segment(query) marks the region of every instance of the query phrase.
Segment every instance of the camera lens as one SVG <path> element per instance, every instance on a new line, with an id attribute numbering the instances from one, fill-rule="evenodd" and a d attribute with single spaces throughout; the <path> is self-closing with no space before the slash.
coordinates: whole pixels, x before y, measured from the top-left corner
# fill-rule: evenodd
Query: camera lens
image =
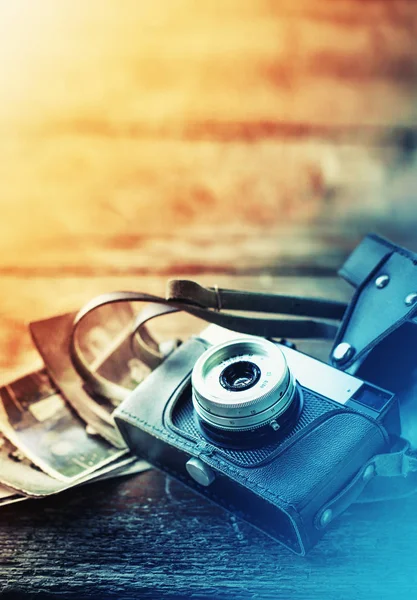
<path id="1" fill-rule="evenodd" d="M 240 338 L 211 347 L 197 361 L 192 373 L 193 405 L 202 432 L 212 441 L 224 446 L 241 447 L 256 446 L 260 440 L 281 434 L 296 422 L 301 409 L 301 396 L 297 388 L 296 381 L 289 369 L 284 355 L 277 345 L 262 338 Z"/>
<path id="2" fill-rule="evenodd" d="M 254 386 L 258 382 L 261 375 L 261 372 L 259 368 L 255 363 L 248 361 L 238 361 L 231 364 L 224 369 L 220 375 L 220 383 L 226 390 L 233 391 L 241 391 L 246 390 Z"/>

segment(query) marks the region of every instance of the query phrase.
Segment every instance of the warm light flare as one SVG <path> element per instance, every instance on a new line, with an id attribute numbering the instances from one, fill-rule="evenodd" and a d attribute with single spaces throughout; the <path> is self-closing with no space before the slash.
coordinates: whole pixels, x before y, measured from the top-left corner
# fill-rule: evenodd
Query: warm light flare
<path id="1" fill-rule="evenodd" d="M 30 106 L 33 100 L 31 96 L 34 90 L 38 86 L 44 60 L 51 50 L 51 42 L 58 38 L 54 25 L 56 21 L 58 4 L 50 0 L 44 0 L 40 2 L 28 0 L 0 0 L 0 54 L 1 58 L 0 77 L 0 116 L 7 116 L 16 115 L 25 107 Z"/>

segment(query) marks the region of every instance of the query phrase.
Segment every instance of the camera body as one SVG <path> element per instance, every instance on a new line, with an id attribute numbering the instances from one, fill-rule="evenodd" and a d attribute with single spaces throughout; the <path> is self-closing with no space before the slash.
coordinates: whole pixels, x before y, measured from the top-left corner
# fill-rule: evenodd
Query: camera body
<path id="1" fill-rule="evenodd" d="M 179 347 L 135 389 L 114 413 L 115 421 L 131 451 L 272 537 L 294 552 L 303 555 L 316 543 L 331 522 L 356 499 L 373 474 L 371 458 L 387 449 L 390 435 L 399 433 L 399 416 L 397 403 L 393 394 L 312 358 L 288 346 L 240 334 L 212 325 Z"/>

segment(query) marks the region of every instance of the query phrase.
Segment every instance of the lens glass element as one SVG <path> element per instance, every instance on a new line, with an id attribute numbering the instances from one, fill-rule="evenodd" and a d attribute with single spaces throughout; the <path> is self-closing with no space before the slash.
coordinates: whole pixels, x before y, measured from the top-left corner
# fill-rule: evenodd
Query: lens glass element
<path id="1" fill-rule="evenodd" d="M 260 368 L 254 362 L 240 360 L 229 365 L 224 369 L 220 375 L 220 383 L 227 391 L 244 391 L 254 386 L 259 380 L 261 376 Z"/>

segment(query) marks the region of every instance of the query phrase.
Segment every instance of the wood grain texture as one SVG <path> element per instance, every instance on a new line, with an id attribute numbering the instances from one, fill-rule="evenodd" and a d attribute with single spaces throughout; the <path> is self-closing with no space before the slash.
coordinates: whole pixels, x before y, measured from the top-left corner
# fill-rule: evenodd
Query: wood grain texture
<path id="1" fill-rule="evenodd" d="M 89 3 L 45 0 L 40 9 L 26 0 L 18 0 L 0 13 L 2 63 L 0 93 L 0 273 L 79 273 L 165 270 L 205 269 L 204 251 L 197 241 L 215 242 L 218 251 L 211 262 L 223 270 L 276 264 L 275 242 L 269 246 L 270 257 L 258 257 L 265 234 L 282 241 L 283 263 L 292 263 L 300 253 L 299 239 L 307 240 L 300 263 L 311 255 L 314 264 L 322 239 L 337 240 L 348 250 L 367 229 L 411 235 L 417 223 L 415 150 L 417 146 L 415 99 L 415 52 L 416 12 L 407 0 L 337 1 L 258 2 L 254 0 L 194 3 L 189 0 L 147 3 L 125 0 L 123 12 L 114 0 L 93 0 Z M 241 232 L 253 241 L 242 245 L 242 260 L 224 250 L 227 239 L 233 240 L 229 247 L 240 248 L 235 236 Z M 300 224 L 305 228 L 288 239 L 287 231 Z"/>
<path id="2" fill-rule="evenodd" d="M 133 478 L 83 488 L 43 501 L 32 501 L 3 509 L 0 515 L 2 552 L 0 583 L 2 591 L 29 597 L 41 597 L 96 598 L 199 598 L 307 600 L 313 598 L 388 600 L 413 598 L 417 579 L 415 567 L 416 541 L 415 499 L 351 508 L 335 523 L 315 549 L 305 559 L 293 555 L 268 538 L 160 473 L 148 472 Z"/>
<path id="3" fill-rule="evenodd" d="M 317 0 L 276 3 L 268 1 L 234 0 L 195 3 L 190 0 L 173 0 L 148 4 L 125 0 L 123 12 L 113 0 L 74 4 L 68 0 L 57 3 L 46 0 L 41 11 L 24 0 L 16 0 L 17 8 L 3 13 L 2 25 L 5 64 L 3 71 L 2 114 L 9 124 L 11 118 L 23 125 L 34 121 L 32 104 L 36 105 L 36 122 L 41 123 L 46 115 L 50 124 L 66 124 L 73 133 L 75 127 L 106 131 L 110 127 L 134 127 L 136 122 L 146 128 L 170 125 L 178 129 L 184 124 L 209 120 L 243 122 L 275 121 L 332 124 L 375 124 L 382 125 L 414 122 L 415 110 L 409 98 L 415 86 L 416 58 L 414 40 L 417 19 L 412 3 L 406 0 L 378 1 L 362 3 L 346 0 L 336 3 Z M 16 14 L 20 5 L 25 7 L 30 27 L 21 22 L 16 26 Z M 21 71 L 16 74 L 14 61 L 17 55 Z M 23 71 L 29 62 L 31 69 Z"/>

